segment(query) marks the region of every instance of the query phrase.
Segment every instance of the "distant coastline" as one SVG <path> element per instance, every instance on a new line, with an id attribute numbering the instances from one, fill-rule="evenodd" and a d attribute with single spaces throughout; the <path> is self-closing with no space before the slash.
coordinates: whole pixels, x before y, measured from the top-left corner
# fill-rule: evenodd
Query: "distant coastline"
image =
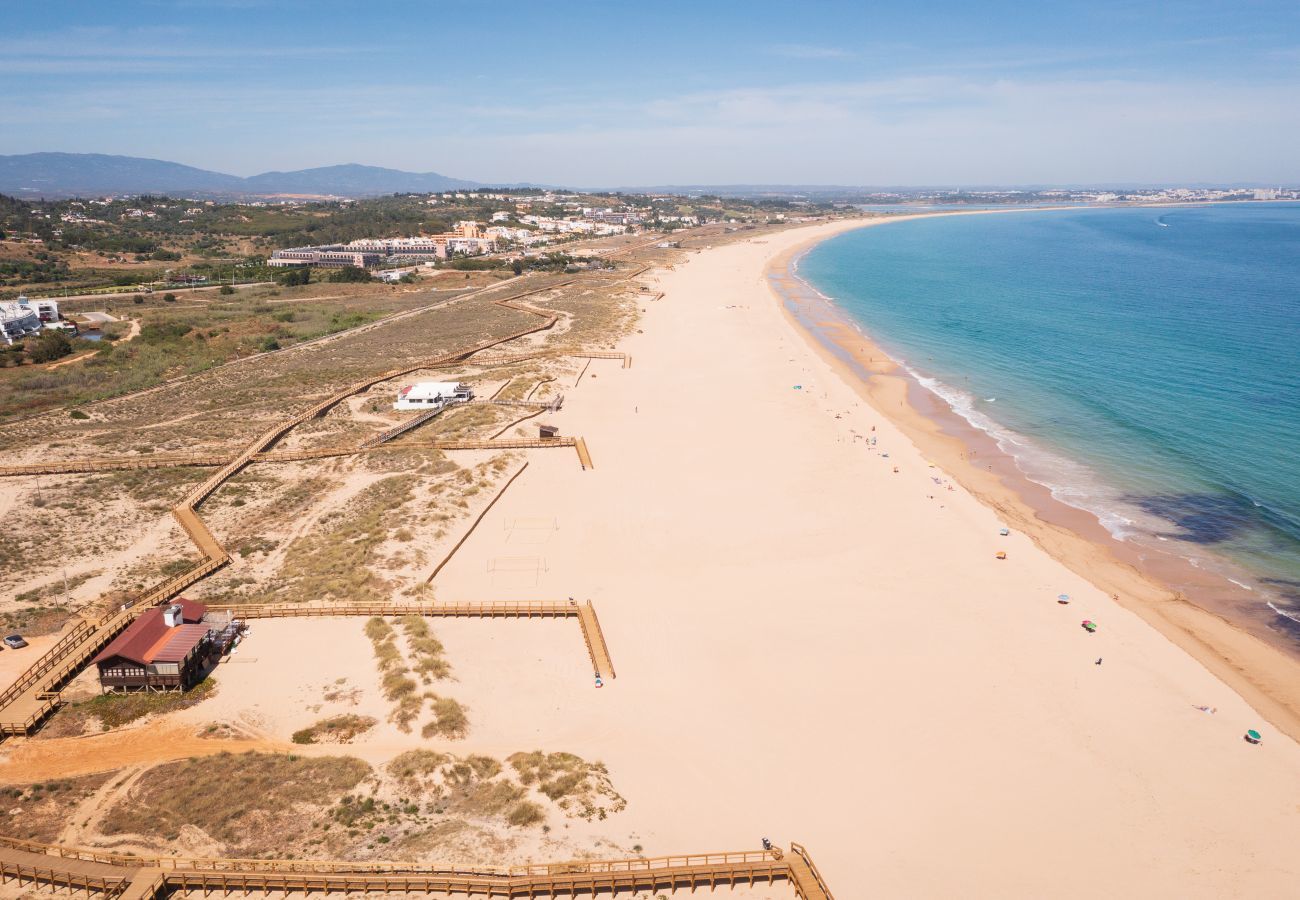
<path id="1" fill-rule="evenodd" d="M 772 262 L 765 275 L 781 301 L 789 320 L 879 412 L 903 430 L 927 457 L 1056 558 L 1128 607 L 1216 674 L 1272 720 L 1275 726 L 1300 741 L 1300 661 L 1291 648 L 1197 603 L 1210 590 L 1246 595 L 1232 579 L 1198 569 L 1171 553 L 1158 559 L 1112 537 L 1093 514 L 1056 499 L 1046 487 L 1029 479 L 988 433 L 975 427 L 889 355 L 832 301 L 797 274 L 798 260 L 819 243 L 845 231 L 926 217 L 1079 210 L 1079 205 L 950 211 L 877 217 L 844 223 L 844 227 L 801 243 Z M 1165 207 L 1203 206 L 1199 203 L 1148 204 Z M 1182 594 L 1169 585 L 1184 585 Z"/>

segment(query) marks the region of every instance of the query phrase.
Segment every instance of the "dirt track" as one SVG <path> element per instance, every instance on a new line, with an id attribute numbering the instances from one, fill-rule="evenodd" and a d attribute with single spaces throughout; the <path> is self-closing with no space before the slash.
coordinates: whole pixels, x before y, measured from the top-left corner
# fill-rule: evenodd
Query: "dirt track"
<path id="1" fill-rule="evenodd" d="M 201 738 L 190 728 L 145 725 L 93 736 L 14 742 L 11 749 L 0 758 L 0 783 L 17 785 L 115 770 L 130 766 L 149 766 L 178 759 L 200 757 L 226 752 L 285 752 L 304 749 L 290 744 L 255 739 Z"/>

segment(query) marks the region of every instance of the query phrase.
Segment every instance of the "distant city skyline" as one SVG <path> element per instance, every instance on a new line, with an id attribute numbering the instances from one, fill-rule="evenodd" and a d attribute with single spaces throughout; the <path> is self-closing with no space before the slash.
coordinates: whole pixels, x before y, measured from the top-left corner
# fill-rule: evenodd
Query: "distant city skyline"
<path id="1" fill-rule="evenodd" d="M 240 175 L 354 162 L 494 183 L 527 181 L 584 187 L 667 184 L 993 185 L 1139 183 L 1294 183 L 1300 180 L 1300 3 L 1064 3 L 1035 8 L 1017 4 L 714 3 L 615 4 L 604 2 L 393 7 L 289 0 L 132 0 L 106 5 L 54 1 L 0 9 L 0 71 L 4 77 L 0 153 L 89 152 L 149 157 Z"/>

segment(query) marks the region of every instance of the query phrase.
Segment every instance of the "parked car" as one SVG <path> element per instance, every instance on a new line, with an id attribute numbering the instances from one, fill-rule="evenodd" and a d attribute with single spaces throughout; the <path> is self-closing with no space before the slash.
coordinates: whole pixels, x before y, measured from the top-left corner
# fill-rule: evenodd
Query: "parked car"
<path id="1" fill-rule="evenodd" d="M 20 634 L 12 634 L 3 639 L 4 645 L 12 649 L 20 649 L 29 645 Z"/>

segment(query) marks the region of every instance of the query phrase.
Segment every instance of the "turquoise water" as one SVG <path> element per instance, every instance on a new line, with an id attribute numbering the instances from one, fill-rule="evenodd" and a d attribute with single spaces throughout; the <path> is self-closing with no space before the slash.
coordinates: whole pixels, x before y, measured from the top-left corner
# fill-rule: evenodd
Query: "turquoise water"
<path id="1" fill-rule="evenodd" d="M 972 423 L 992 433 L 1029 477 L 1049 486 L 1060 500 L 1094 512 L 1115 536 L 1177 552 L 1203 567 L 1219 569 L 1270 607 L 1270 627 L 1300 639 L 1300 203 L 1165 209 L 1094 209 L 920 219 L 851 232 L 818 245 L 799 261 L 799 274 L 857 321 L 866 332 Z"/>

